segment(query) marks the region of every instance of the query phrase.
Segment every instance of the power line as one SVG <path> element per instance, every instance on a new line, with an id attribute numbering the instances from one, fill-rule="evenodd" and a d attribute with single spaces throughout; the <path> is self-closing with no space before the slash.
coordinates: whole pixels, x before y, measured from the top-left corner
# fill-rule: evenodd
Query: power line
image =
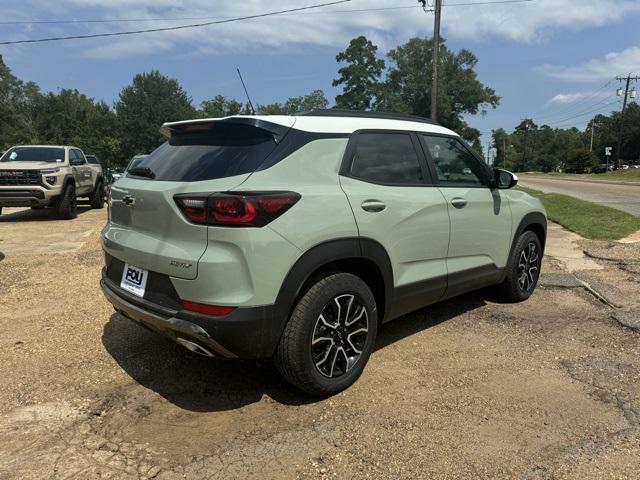
<path id="1" fill-rule="evenodd" d="M 202 27 L 217 24 L 229 23 L 239 21 L 272 16 L 285 14 L 286 13 L 313 9 L 350 2 L 352 0 L 337 0 L 337 1 L 283 10 L 226 19 L 195 24 L 183 25 L 168 27 L 109 33 L 56 37 L 11 41 L 1 41 L 0 45 L 7 45 L 31 43 L 36 43 L 75 39 L 81 39 L 118 36 L 177 30 Z"/>
<path id="2" fill-rule="evenodd" d="M 62 24 L 81 24 L 85 23 L 89 24 L 93 23 L 97 24 L 135 22 L 160 22 L 165 21 L 169 22 L 178 21 L 203 20 L 235 20 L 239 19 L 256 18 L 254 17 L 224 17 L 217 16 L 213 17 L 186 17 L 164 18 L 135 18 L 113 19 L 95 19 L 73 20 L 34 20 L 12 21 L 0 21 L 0 25 Z M 355 9 L 344 9 L 327 11 L 309 12 L 303 13 L 291 11 L 284 11 L 285 13 L 276 12 L 271 15 L 287 16 L 310 15 L 326 15 L 348 13 L 359 13 L 422 8 L 419 6 L 412 5 L 408 6 L 384 7 L 375 8 Z M 449 7 L 472 6 L 479 5 L 481 6 L 507 4 L 529 3 L 537 0 L 494 0 L 492 1 L 487 1 L 460 3 L 443 4 L 443 7 Z M 343 2 L 336 2 L 320 6 L 326 6 Z M 318 6 L 302 8 L 318 8 Z M 183 29 L 188 26 L 182 26 Z"/>
<path id="3" fill-rule="evenodd" d="M 552 122 L 548 122 L 545 124 L 550 125 L 555 125 L 572 119 L 581 117 L 593 113 L 598 112 L 609 106 L 615 105 L 619 102 L 616 99 L 616 101 L 602 105 L 595 109 L 583 112 L 569 117 L 565 118 Z"/>
<path id="4" fill-rule="evenodd" d="M 584 103 L 585 103 L 597 97 L 599 93 L 609 86 L 615 80 L 615 76 L 597 89 L 597 90 L 586 96 L 581 98 L 577 98 L 569 102 L 565 106 L 567 107 L 553 113 L 549 113 L 542 115 L 536 115 L 537 119 L 551 118 L 571 113 L 576 110 L 582 107 Z"/>

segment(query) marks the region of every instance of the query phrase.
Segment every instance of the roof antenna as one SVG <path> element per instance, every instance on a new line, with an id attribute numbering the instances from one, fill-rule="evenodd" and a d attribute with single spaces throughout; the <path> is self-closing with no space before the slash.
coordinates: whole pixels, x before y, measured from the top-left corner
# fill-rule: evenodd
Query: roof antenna
<path id="1" fill-rule="evenodd" d="M 241 81 L 243 87 L 248 100 L 249 106 L 251 109 L 253 115 L 256 115 L 256 113 L 249 95 L 247 89 L 240 71 L 237 67 L 237 72 Z"/>

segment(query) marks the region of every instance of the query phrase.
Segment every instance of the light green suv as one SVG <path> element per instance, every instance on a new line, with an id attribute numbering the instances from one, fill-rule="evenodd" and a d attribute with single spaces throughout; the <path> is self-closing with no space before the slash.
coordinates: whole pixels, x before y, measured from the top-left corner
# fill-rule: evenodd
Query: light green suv
<path id="1" fill-rule="evenodd" d="M 168 140 L 112 186 L 109 202 L 109 220 L 102 233 L 106 261 L 101 284 L 106 297 L 120 313 L 198 353 L 229 358 L 274 358 L 277 368 L 289 382 L 314 395 L 330 395 L 351 385 L 361 374 L 374 347 L 378 326 L 418 308 L 493 284 L 506 301 L 523 301 L 532 294 L 538 279 L 546 235 L 546 216 L 540 201 L 513 188 L 518 178 L 504 170 L 493 171 L 453 132 L 422 118 L 376 113 L 323 111 L 297 116 L 243 116 L 167 123 L 160 129 Z"/>

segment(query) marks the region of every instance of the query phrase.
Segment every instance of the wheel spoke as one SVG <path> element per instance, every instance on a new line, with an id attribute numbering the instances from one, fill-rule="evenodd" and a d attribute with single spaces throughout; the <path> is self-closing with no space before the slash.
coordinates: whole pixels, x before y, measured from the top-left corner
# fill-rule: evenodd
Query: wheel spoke
<path id="1" fill-rule="evenodd" d="M 348 327 L 359 321 L 362 318 L 366 311 L 364 307 L 362 307 L 357 315 L 354 315 L 354 317 L 350 322 L 347 317 L 347 321 L 345 322 L 345 326 Z"/>
<path id="2" fill-rule="evenodd" d="M 333 377 L 335 366 L 338 356 L 339 352 L 343 349 L 341 347 L 337 347 L 339 348 L 336 348 L 332 358 L 330 366 L 329 377 Z"/>
<path id="3" fill-rule="evenodd" d="M 318 369 L 323 373 L 320 367 L 321 365 L 325 363 L 330 355 L 332 350 L 333 350 L 334 344 L 333 339 L 330 346 L 326 349 L 326 350 L 323 357 L 317 362 L 315 364 Z"/>
<path id="4" fill-rule="evenodd" d="M 525 268 L 527 264 L 527 259 L 524 251 L 522 251 L 520 256 L 518 266 L 520 268 Z"/>
<path id="5" fill-rule="evenodd" d="M 347 336 L 347 342 L 351 347 L 356 354 L 361 354 L 362 350 L 358 348 L 353 344 L 352 339 L 353 336 L 368 332 L 368 328 L 361 328 L 351 333 Z"/>
<path id="6" fill-rule="evenodd" d="M 320 321 L 327 327 L 334 330 L 338 327 L 339 324 L 338 323 L 334 324 L 329 323 L 325 318 L 323 314 L 321 314 L 319 318 L 319 322 Z"/>
<path id="7" fill-rule="evenodd" d="M 333 343 L 333 339 L 329 337 L 317 337 L 319 338 L 315 338 L 312 342 L 312 345 L 315 345 L 321 342 L 326 341 Z"/>

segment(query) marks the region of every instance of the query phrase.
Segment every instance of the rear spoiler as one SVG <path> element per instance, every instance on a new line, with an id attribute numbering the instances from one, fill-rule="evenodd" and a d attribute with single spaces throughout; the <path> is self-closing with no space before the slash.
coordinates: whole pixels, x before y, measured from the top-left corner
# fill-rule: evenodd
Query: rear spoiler
<path id="1" fill-rule="evenodd" d="M 203 131 L 212 128 L 215 123 L 235 124 L 249 126 L 266 131 L 272 134 L 275 142 L 278 143 L 286 134 L 291 128 L 294 122 L 289 126 L 267 121 L 261 118 L 253 117 L 224 117 L 226 118 L 212 119 L 193 120 L 178 122 L 169 122 L 162 125 L 160 131 L 168 140 L 173 134 Z"/>

